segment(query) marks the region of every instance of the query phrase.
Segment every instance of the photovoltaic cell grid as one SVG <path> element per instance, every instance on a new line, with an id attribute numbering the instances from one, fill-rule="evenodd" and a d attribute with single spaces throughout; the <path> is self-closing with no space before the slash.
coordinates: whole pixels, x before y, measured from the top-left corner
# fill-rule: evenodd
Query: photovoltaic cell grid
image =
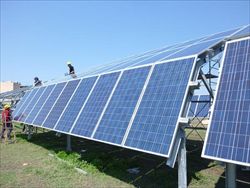
<path id="1" fill-rule="evenodd" d="M 31 91 L 26 101 L 24 101 L 23 105 L 22 105 L 17 113 L 16 114 L 14 110 L 14 113 L 15 115 L 13 119 L 16 121 L 17 121 L 24 116 L 24 111 L 29 104 L 32 99 L 36 93 L 37 92 L 37 88 L 32 90 Z"/>
<path id="2" fill-rule="evenodd" d="M 61 92 L 66 84 L 66 82 L 62 82 L 64 83 L 59 83 L 57 84 L 47 100 L 46 101 L 38 114 L 32 124 L 36 125 L 37 126 L 41 126 L 43 122 L 49 113 L 49 112 L 53 106 L 55 102 L 59 96 Z"/>
<path id="3" fill-rule="evenodd" d="M 120 74 L 120 72 L 116 72 L 116 73 L 107 74 L 100 77 L 91 95 L 82 111 L 81 111 L 79 116 L 75 124 L 73 125 L 74 127 L 72 131 L 73 134 L 86 137 L 90 137 L 95 127 L 102 112 L 111 93 Z"/>
<path id="4" fill-rule="evenodd" d="M 177 128 L 177 124 L 182 105 L 188 85 L 195 58 L 191 58 L 187 59 L 181 60 L 156 65 L 152 74 L 132 125 L 124 146 L 150 152 L 156 154 L 160 154 L 167 157 L 169 156 L 170 146 L 174 136 L 174 133 Z"/>
<path id="5" fill-rule="evenodd" d="M 31 91 L 27 91 L 21 99 L 17 104 L 15 109 L 12 114 L 14 118 L 15 118 L 17 114 L 23 105 L 26 101 L 29 96 Z"/>
<path id="6" fill-rule="evenodd" d="M 83 79 L 80 84 L 69 103 L 62 115 L 55 128 L 57 130 L 65 132 L 69 132 L 75 120 L 86 100 L 93 86 L 97 79 L 97 77 L 92 77 L 84 79 Z"/>
<path id="7" fill-rule="evenodd" d="M 24 123 L 31 124 L 34 120 L 38 112 L 39 112 L 46 100 L 49 96 L 51 92 L 55 86 L 55 84 L 47 86 L 43 87 L 45 88 L 45 90 L 39 100 L 34 107 L 28 116 L 25 120 Z"/>
<path id="8" fill-rule="evenodd" d="M 124 72 L 115 91 L 107 108 L 103 116 L 96 132 L 95 133 L 94 138 L 100 140 L 109 142 L 117 144 L 121 144 L 123 138 L 128 126 L 138 100 L 146 80 L 151 67 L 140 68 L 124 71 Z"/>
<path id="9" fill-rule="evenodd" d="M 37 91 L 33 98 L 32 98 L 30 102 L 26 108 L 23 112 L 23 115 L 17 120 L 22 122 L 26 119 L 30 112 L 33 108 L 36 103 L 42 94 L 45 88 L 44 87 L 36 89 Z"/>
<path id="10" fill-rule="evenodd" d="M 208 158 L 244 165 L 250 166 L 250 38 L 248 37 L 247 39 L 234 41 L 227 43 L 226 47 L 224 60 L 218 89 L 214 104 L 214 108 L 212 114 L 212 118 L 208 129 L 202 156 Z"/>
<path id="11" fill-rule="evenodd" d="M 53 129 L 55 125 L 58 120 L 71 97 L 73 93 L 78 85 L 80 81 L 78 78 L 77 80 L 69 81 L 66 85 L 59 97 L 49 114 L 44 122 L 42 126 L 45 127 Z"/>

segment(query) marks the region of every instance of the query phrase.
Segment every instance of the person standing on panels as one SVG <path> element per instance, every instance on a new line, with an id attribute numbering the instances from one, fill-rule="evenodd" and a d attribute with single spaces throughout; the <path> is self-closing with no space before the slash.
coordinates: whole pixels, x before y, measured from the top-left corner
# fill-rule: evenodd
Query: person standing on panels
<path id="1" fill-rule="evenodd" d="M 13 128 L 12 121 L 10 106 L 11 105 L 7 104 L 4 106 L 4 110 L 2 112 L 2 127 L 3 125 L 1 133 L 1 139 L 4 139 L 4 134 L 7 129 L 7 136 L 8 140 L 11 140 L 11 133 Z"/>
<path id="2" fill-rule="evenodd" d="M 38 87 L 42 85 L 42 81 L 38 79 L 40 78 L 36 77 L 34 79 L 34 85 L 32 86 L 37 87 Z"/>
<path id="3" fill-rule="evenodd" d="M 71 62 L 69 60 L 67 63 L 69 69 L 69 73 L 66 75 L 71 75 L 72 78 L 76 78 L 77 77 L 75 73 L 74 67 L 73 67 Z"/>

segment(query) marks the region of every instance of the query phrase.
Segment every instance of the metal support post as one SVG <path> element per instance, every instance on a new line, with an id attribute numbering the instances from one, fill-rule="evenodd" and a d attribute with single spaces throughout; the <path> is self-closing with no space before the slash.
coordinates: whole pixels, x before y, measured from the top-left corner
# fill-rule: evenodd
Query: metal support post
<path id="1" fill-rule="evenodd" d="M 71 144 L 71 135 L 68 135 L 67 133 L 67 144 L 66 151 L 72 151 Z"/>
<path id="2" fill-rule="evenodd" d="M 31 133 L 32 129 L 31 131 L 31 125 L 27 125 L 28 127 L 28 140 L 30 140 L 32 136 Z"/>
<path id="3" fill-rule="evenodd" d="M 182 135 L 182 137 L 178 154 L 178 188 L 187 188 L 187 167 L 186 150 L 186 143 L 185 132 L 181 127 L 180 131 Z"/>
<path id="4" fill-rule="evenodd" d="M 226 188 L 236 188 L 236 165 L 231 163 L 226 163 L 226 173 L 225 171 L 226 177 Z"/>

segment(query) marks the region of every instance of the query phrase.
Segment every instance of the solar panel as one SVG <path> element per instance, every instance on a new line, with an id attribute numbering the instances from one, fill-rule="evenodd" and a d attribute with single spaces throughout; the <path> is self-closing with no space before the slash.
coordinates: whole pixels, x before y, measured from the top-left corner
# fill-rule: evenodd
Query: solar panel
<path id="1" fill-rule="evenodd" d="M 237 29 L 233 29 L 228 31 L 218 33 L 211 36 L 207 38 L 206 39 L 206 40 L 210 40 L 220 38 L 224 37 L 222 38 L 224 38 L 229 36 L 233 34 L 241 28 L 235 28 Z"/>
<path id="2" fill-rule="evenodd" d="M 246 27 L 235 34 L 234 33 L 233 37 L 238 37 L 250 35 L 250 25 L 246 26 Z"/>
<path id="3" fill-rule="evenodd" d="M 22 108 L 23 105 L 29 97 L 31 91 L 27 91 L 17 104 L 15 109 L 14 110 L 12 114 L 14 118 L 15 116 L 16 118 L 16 116 L 21 108 Z"/>
<path id="4" fill-rule="evenodd" d="M 24 123 L 31 124 L 34 120 L 36 116 L 42 107 L 48 97 L 52 91 L 55 86 L 55 84 L 47 86 L 44 86 L 45 90 L 42 95 L 38 101 L 35 105 L 31 112 L 30 112 L 28 116 L 25 120 Z"/>
<path id="5" fill-rule="evenodd" d="M 62 115 L 57 123 L 57 124 L 55 127 L 55 129 L 63 132 L 69 132 L 82 107 L 87 99 L 87 98 L 91 92 L 91 90 L 93 87 L 97 79 L 97 77 L 89 77 L 91 78 L 86 78 L 82 80 L 75 92 L 73 96 Z"/>
<path id="6" fill-rule="evenodd" d="M 123 138 L 127 128 L 142 90 L 148 75 L 151 67 L 145 67 L 141 68 L 135 69 L 125 71 L 122 76 L 103 116 L 97 129 L 93 134 L 95 139 L 111 142 L 112 143 L 121 144 Z"/>
<path id="7" fill-rule="evenodd" d="M 209 49 L 211 47 L 215 45 L 223 40 L 223 38 L 218 38 L 220 39 L 215 39 L 192 45 L 191 47 L 187 48 L 184 49 L 179 51 L 180 52 L 174 53 L 173 55 L 167 56 L 169 57 L 162 59 L 164 60 L 168 60 L 181 57 L 187 56 L 195 54 L 198 54 L 204 51 Z"/>
<path id="8" fill-rule="evenodd" d="M 111 72 L 119 70 L 124 69 L 132 65 L 138 65 L 139 62 L 143 62 L 147 60 L 147 59 L 151 59 L 151 57 L 152 57 L 159 53 L 160 51 L 161 53 L 161 50 L 157 50 L 155 51 L 154 51 L 138 57 L 135 57 L 128 61 L 120 64 L 116 64 L 107 68 L 107 69 L 96 71 L 95 74 L 102 73 L 106 71 L 113 71 Z M 150 62 L 152 62 L 151 60 Z"/>
<path id="9" fill-rule="evenodd" d="M 172 143 L 176 133 L 178 121 L 182 107 L 182 104 L 187 94 L 187 89 L 190 79 L 194 63 L 197 58 L 194 57 L 186 59 L 178 60 L 156 65 L 154 69 L 146 89 L 131 127 L 127 130 L 128 136 L 124 138 L 126 147 L 135 149 L 154 154 L 168 157 L 172 146 Z"/>
<path id="10" fill-rule="evenodd" d="M 78 85 L 80 81 L 78 78 L 77 80 L 73 80 L 68 82 L 65 87 L 60 96 L 57 100 L 55 104 L 49 113 L 49 114 L 44 122 L 42 126 L 47 128 L 51 128 L 52 129 L 55 125 L 64 109 L 66 106 L 66 105 L 70 99 L 73 93 Z"/>
<path id="11" fill-rule="evenodd" d="M 196 43 L 198 43 L 202 41 L 206 38 L 208 37 L 203 37 L 201 38 L 195 39 L 181 43 L 177 44 L 178 45 L 175 45 L 173 49 L 177 49 L 176 48 L 180 49 L 185 47 L 185 48 Z"/>
<path id="12" fill-rule="evenodd" d="M 39 112 L 35 119 L 32 123 L 32 124 L 37 126 L 41 126 L 43 122 L 47 116 L 49 112 L 53 106 L 55 102 L 59 96 L 66 84 L 66 82 L 61 82 L 63 83 L 58 83 L 55 87 L 54 89 L 48 98 Z"/>
<path id="13" fill-rule="evenodd" d="M 195 54 L 197 54 L 205 50 L 218 43 L 223 39 L 221 38 L 217 39 L 219 38 L 211 40 L 202 42 L 197 41 L 197 40 L 190 44 L 189 45 L 191 46 L 184 46 L 181 48 L 172 49 L 172 50 L 163 51 L 153 56 L 135 64 L 131 67 L 137 66 L 144 65 L 152 63 L 159 61 L 163 61 L 177 58 L 182 57 L 189 56 Z"/>
<path id="14" fill-rule="evenodd" d="M 153 63 L 157 62 L 155 61 L 160 61 L 160 60 L 165 58 L 171 55 L 172 54 L 176 53 L 182 49 L 183 48 L 179 49 L 180 48 L 176 49 L 175 49 L 167 51 L 164 52 L 164 51 L 157 54 L 151 57 L 146 59 L 146 60 L 136 63 L 134 66 L 139 66 L 148 64 Z"/>
<path id="15" fill-rule="evenodd" d="M 25 102 L 22 106 L 19 111 L 16 115 L 15 117 L 14 115 L 14 120 L 17 121 L 21 118 L 23 117 L 21 116 L 25 116 L 24 112 L 27 107 L 35 95 L 38 90 L 38 88 L 34 88 L 36 89 L 33 89 Z"/>
<path id="16" fill-rule="evenodd" d="M 108 100 L 111 93 L 112 92 L 120 74 L 120 72 L 116 72 L 116 73 L 107 74 L 100 77 L 92 93 L 85 106 L 80 113 L 76 122 L 73 126 L 72 132 L 73 134 L 82 136 L 86 137 L 90 137 L 94 129 L 103 110 Z"/>
<path id="17" fill-rule="evenodd" d="M 218 85 L 211 118 L 208 129 L 202 154 L 203 157 L 237 164 L 250 166 L 250 37 L 228 42 L 226 46 Z"/>
<path id="18" fill-rule="evenodd" d="M 249 34 L 249 25 L 247 26 L 241 27 L 227 31 L 222 32 L 211 35 L 206 36 L 196 39 L 177 44 L 168 46 L 157 50 L 149 51 L 149 52 L 133 56 L 130 58 L 126 58 L 121 60 L 116 63 L 102 67 L 94 71 L 90 71 L 84 75 L 89 75 L 104 74 L 105 72 L 122 70 L 126 68 L 135 67 L 142 65 L 150 64 L 159 61 L 174 59 L 191 55 L 199 54 L 203 52 L 213 46 L 232 36 L 237 37 L 244 35 Z"/>
<path id="19" fill-rule="evenodd" d="M 38 89 L 32 100 L 31 100 L 29 104 L 23 112 L 23 114 L 18 121 L 23 122 L 27 117 L 31 111 L 38 100 L 44 91 L 45 88 L 43 87 L 39 88 Z"/>

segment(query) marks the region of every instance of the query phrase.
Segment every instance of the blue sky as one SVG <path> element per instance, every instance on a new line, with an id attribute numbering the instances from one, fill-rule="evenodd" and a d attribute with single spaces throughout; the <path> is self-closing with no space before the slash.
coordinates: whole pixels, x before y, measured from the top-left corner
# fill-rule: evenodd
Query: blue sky
<path id="1" fill-rule="evenodd" d="M 84 72 L 92 67 L 111 62 L 113 60 L 178 42 L 180 42 L 225 30 L 248 24 L 250 23 L 250 1 L 222 1 L 218 2 L 208 1 L 203 2 L 199 1 L 191 1 L 187 2 L 183 1 L 165 1 L 146 1 L 128 2 L 122 1 L 116 2 L 112 1 L 108 2 L 66 1 L 30 1 L 1 1 L 1 81 L 8 81 L 6 80 L 18 81 L 24 84 L 32 84 L 34 76 L 37 76 L 44 81 L 54 78 L 63 77 L 64 73 L 67 72 L 66 61 L 68 60 L 72 61 L 78 73 Z"/>

